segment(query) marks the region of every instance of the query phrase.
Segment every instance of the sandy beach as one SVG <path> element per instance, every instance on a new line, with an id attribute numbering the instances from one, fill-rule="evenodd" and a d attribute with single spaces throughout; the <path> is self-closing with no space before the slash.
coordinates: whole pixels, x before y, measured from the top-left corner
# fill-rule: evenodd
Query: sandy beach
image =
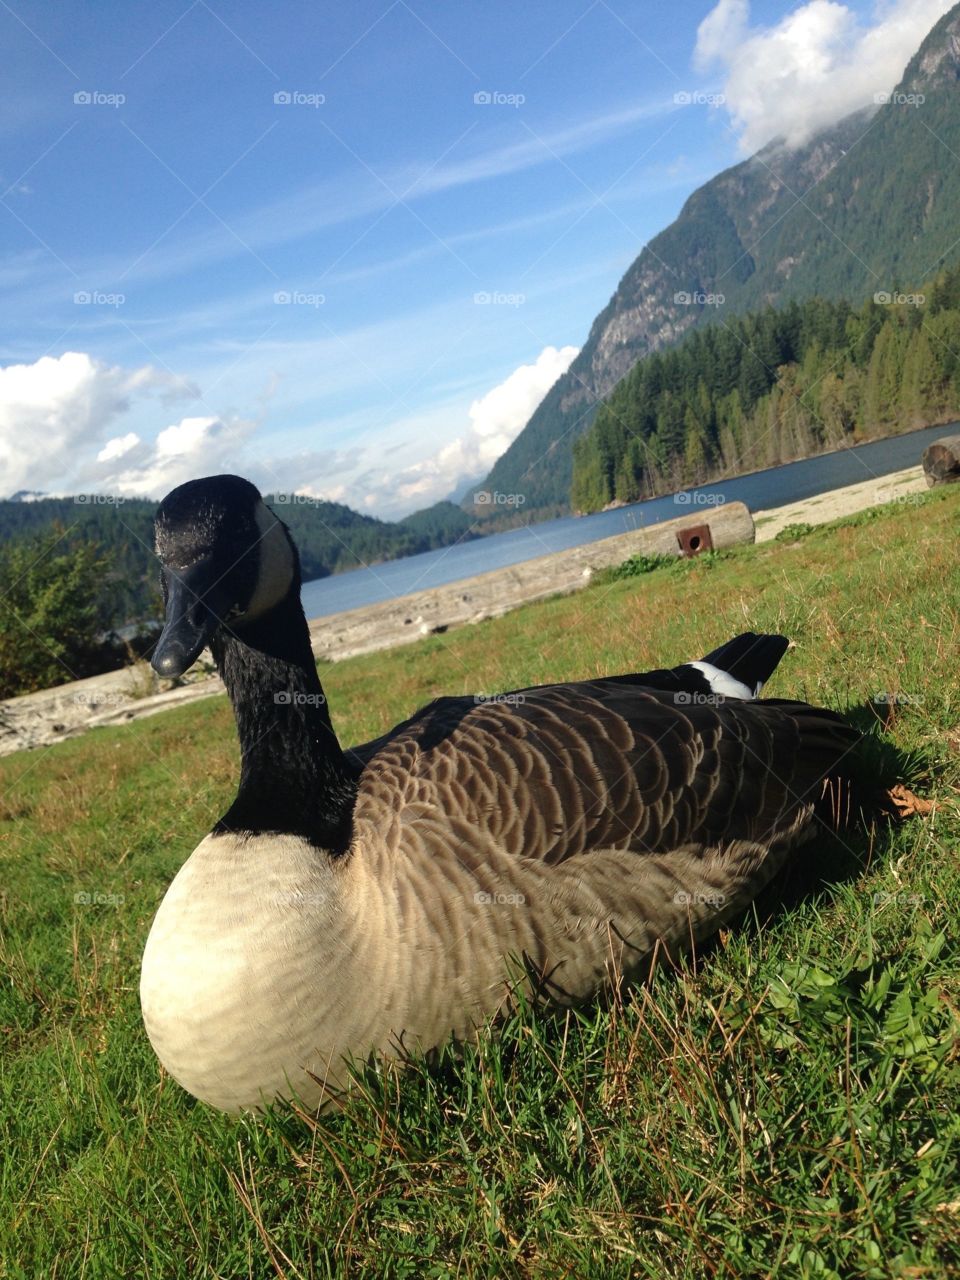
<path id="1" fill-rule="evenodd" d="M 917 495 L 926 493 L 928 488 L 922 468 L 918 465 L 880 478 L 871 478 L 857 484 L 825 493 L 766 512 L 760 511 L 754 513 L 756 528 L 756 541 L 760 543 L 775 538 L 780 531 L 791 524 L 821 524 L 872 507 L 894 502 L 904 502 Z"/>

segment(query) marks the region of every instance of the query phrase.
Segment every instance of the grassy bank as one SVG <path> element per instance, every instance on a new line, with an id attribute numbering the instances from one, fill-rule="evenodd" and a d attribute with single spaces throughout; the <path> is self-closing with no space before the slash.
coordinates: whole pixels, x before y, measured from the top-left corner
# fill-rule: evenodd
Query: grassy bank
<path id="1" fill-rule="evenodd" d="M 891 742 L 924 758 L 923 792 L 942 802 L 933 815 L 847 843 L 819 841 L 742 923 L 679 973 L 664 972 L 626 1005 L 564 1017 L 528 1013 L 465 1054 L 427 1069 L 369 1071 L 345 1113 L 314 1120 L 293 1115 L 236 1121 L 209 1111 L 161 1076 L 138 1019 L 138 962 L 152 915 L 172 875 L 232 796 L 238 766 L 230 708 L 219 698 L 0 762 L 0 1024 L 4 1041 L 0 1082 L 0 1275 L 15 1277 L 630 1276 L 960 1276 L 960 979 L 958 973 L 960 742 L 960 491 L 948 491 L 767 544 L 613 581 L 439 638 L 323 668 L 321 674 L 343 741 L 369 739 L 437 693 L 481 692 L 670 664 L 700 655 L 741 629 L 782 631 L 796 640 L 770 690 L 870 716 L 869 701 L 885 696 Z"/>

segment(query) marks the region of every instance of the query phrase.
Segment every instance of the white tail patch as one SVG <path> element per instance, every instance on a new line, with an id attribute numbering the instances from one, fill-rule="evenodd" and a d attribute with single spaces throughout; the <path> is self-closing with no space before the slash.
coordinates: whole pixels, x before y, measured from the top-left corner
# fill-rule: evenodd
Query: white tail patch
<path id="1" fill-rule="evenodd" d="M 751 690 L 748 686 L 720 668 L 704 661 L 696 661 L 685 664 L 700 672 L 707 680 L 713 694 L 745 700 L 753 700 L 759 693 L 763 683 L 758 682 L 755 689 Z"/>

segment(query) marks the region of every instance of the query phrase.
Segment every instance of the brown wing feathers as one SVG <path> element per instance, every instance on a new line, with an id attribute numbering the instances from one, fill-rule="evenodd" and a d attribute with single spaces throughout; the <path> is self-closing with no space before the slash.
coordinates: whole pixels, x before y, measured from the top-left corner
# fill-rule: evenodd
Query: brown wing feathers
<path id="1" fill-rule="evenodd" d="M 640 852 L 663 851 L 691 841 L 710 844 L 735 839 L 769 842 L 819 798 L 823 778 L 835 773 L 858 735 L 832 713 L 789 702 L 678 702 L 676 695 L 601 681 L 526 691 L 523 701 L 475 705 L 466 699 L 442 699 L 399 728 L 370 758 L 365 779 L 385 771 L 407 783 L 416 778 L 418 799 L 458 816 L 513 855 L 555 863 L 592 849 L 628 849 Z"/>

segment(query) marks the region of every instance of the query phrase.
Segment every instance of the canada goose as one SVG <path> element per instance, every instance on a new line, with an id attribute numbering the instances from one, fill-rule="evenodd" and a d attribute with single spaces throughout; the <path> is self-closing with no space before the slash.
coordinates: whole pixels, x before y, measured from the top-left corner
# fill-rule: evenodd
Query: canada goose
<path id="1" fill-rule="evenodd" d="M 777 664 L 788 642 L 781 637 L 739 636 L 704 660 L 666 671 L 525 689 L 496 699 L 440 698 L 376 741 L 345 753 L 338 744 L 317 673 L 300 598 L 300 559 L 287 530 L 247 480 L 219 475 L 182 484 L 163 500 L 155 521 L 167 619 L 151 662 L 163 677 L 183 673 L 208 643 L 234 706 L 242 757 L 239 794 L 174 878 L 153 921 L 142 962 L 141 999 L 146 1030 L 161 1062 L 189 1093 L 219 1108 L 235 1112 L 294 1095 L 313 1105 L 348 1082 L 345 1058 L 426 1050 L 469 1033 L 503 1005 L 522 958 L 527 984 L 563 1004 L 590 997 L 617 975 L 639 975 L 659 942 L 678 951 L 709 935 L 758 894 L 793 848 L 816 832 L 815 804 L 859 736 L 833 713 L 797 702 L 748 701 Z"/>

